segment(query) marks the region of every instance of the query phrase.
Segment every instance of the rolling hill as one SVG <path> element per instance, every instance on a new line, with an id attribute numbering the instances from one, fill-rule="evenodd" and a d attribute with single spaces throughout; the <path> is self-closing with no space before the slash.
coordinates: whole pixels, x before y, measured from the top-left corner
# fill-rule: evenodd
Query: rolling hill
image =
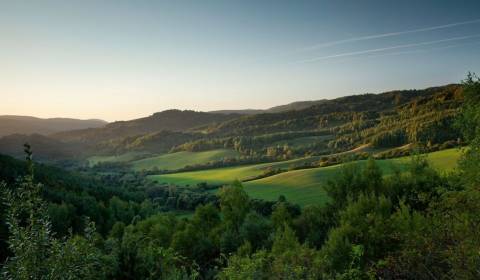
<path id="1" fill-rule="evenodd" d="M 293 170 L 264 178 L 246 182 L 244 183 L 245 189 L 251 197 L 269 200 L 276 200 L 279 195 L 284 195 L 288 200 L 299 204 L 303 206 L 308 204 L 317 203 L 324 203 L 327 199 L 323 187 L 326 182 L 337 174 L 343 165 L 343 164 L 332 166 L 297 170 Z M 225 168 L 191 172 L 186 172 L 171 174 L 149 176 L 149 179 L 162 183 L 167 183 L 179 185 L 194 185 L 198 183 L 205 182 L 218 185 L 231 183 L 234 179 L 244 180 L 260 174 L 267 168 L 273 166 L 286 166 L 291 165 L 293 161 L 287 161 L 282 163 L 250 165 L 248 166 Z M 460 150 L 456 149 L 450 149 L 431 153 L 427 157 L 433 167 L 441 171 L 449 171 L 454 169 L 461 154 Z M 393 165 L 401 168 L 407 165 L 411 157 L 403 157 L 399 158 L 384 160 L 376 160 L 385 175 L 388 175 L 392 170 Z M 359 161 L 360 165 L 366 161 Z"/>
<path id="2" fill-rule="evenodd" d="M 95 143 L 134 136 L 138 136 L 166 130 L 175 132 L 186 131 L 201 126 L 221 122 L 239 117 L 237 114 L 218 114 L 192 111 L 168 110 L 167 111 L 159 112 L 147 117 L 126 121 L 119 121 L 111 123 L 101 128 L 92 129 L 74 130 L 53 135 L 54 138 L 62 141 Z"/>
<path id="3" fill-rule="evenodd" d="M 95 119 L 84 120 L 67 118 L 49 118 L 45 119 L 28 116 L 2 115 L 0 118 L 0 137 L 13 134 L 39 134 L 46 135 L 76 129 L 97 128 L 105 126 L 107 122 Z"/>
<path id="4" fill-rule="evenodd" d="M 127 121 L 121 121 L 108 124 L 103 127 L 59 132 L 51 135 L 53 145 L 63 143 L 81 153 L 81 157 L 102 156 L 118 156 L 131 153 L 148 153 L 156 155 L 174 152 L 205 152 L 223 149 L 236 150 L 242 157 L 258 162 L 275 161 L 338 153 L 348 151 L 361 145 L 368 144 L 377 149 L 391 149 L 413 143 L 421 143 L 443 149 L 452 145 L 451 141 L 457 141 L 461 135 L 452 124 L 463 99 L 462 86 L 453 84 L 417 90 L 402 90 L 373 94 L 354 95 L 328 100 L 300 102 L 288 104 L 277 112 L 244 115 L 173 110 L 156 113 L 148 117 Z M 42 145 L 46 146 L 49 142 L 44 140 Z"/>
<path id="5" fill-rule="evenodd" d="M 135 171 L 148 170 L 174 170 L 189 166 L 200 164 L 205 164 L 209 162 L 222 160 L 226 158 L 235 158 L 239 156 L 239 153 L 233 150 L 227 149 L 220 149 L 218 150 L 214 150 L 202 152 L 188 152 L 184 151 L 180 152 L 166 154 L 162 155 L 143 159 L 131 162 L 132 167 Z"/>

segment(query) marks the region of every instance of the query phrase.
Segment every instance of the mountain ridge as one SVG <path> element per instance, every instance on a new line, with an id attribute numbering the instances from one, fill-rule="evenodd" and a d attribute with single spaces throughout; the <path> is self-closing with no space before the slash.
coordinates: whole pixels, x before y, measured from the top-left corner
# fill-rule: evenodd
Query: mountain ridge
<path id="1" fill-rule="evenodd" d="M 109 122 L 99 119 L 90 119 L 60 118 L 62 117 L 54 118 L 40 118 L 31 116 L 11 115 L 0 115 L 0 137 L 15 134 L 37 134 L 48 135 L 53 133 L 75 129 L 96 128 L 104 126 Z"/>

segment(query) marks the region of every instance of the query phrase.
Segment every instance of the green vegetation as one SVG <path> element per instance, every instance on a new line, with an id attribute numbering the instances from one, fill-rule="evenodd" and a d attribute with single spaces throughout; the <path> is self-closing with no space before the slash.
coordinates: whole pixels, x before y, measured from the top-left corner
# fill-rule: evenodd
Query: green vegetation
<path id="1" fill-rule="evenodd" d="M 328 181 L 334 179 L 339 173 L 345 164 L 333 165 L 335 166 L 290 171 L 257 180 L 251 181 L 245 183 L 245 189 L 251 197 L 267 200 L 276 200 L 279 195 L 283 195 L 290 201 L 303 206 L 310 204 L 324 204 L 328 199 L 324 187 Z M 453 171 L 461 155 L 460 149 L 451 149 L 427 154 L 427 159 L 431 166 L 442 172 Z M 378 160 L 377 163 L 383 174 L 388 175 L 393 173 L 394 168 L 404 171 L 412 157 L 404 157 L 388 160 Z M 361 161 L 357 164 L 364 165 L 366 161 Z"/>
<path id="2" fill-rule="evenodd" d="M 235 158 L 239 156 L 239 153 L 233 150 L 227 149 L 217 149 L 219 150 L 214 150 L 202 152 L 185 152 L 187 151 L 171 153 L 139 160 L 132 162 L 132 168 L 137 171 L 146 170 L 174 170 L 198 164 L 205 164 L 210 162 L 219 161 L 228 158 Z"/>
<path id="3" fill-rule="evenodd" d="M 0 155 L 0 274 L 6 279 L 318 279 L 480 279 L 480 245 L 480 79 L 470 74 L 464 82 L 465 104 L 457 111 L 455 91 L 447 87 L 445 91 L 431 90 L 434 100 L 410 91 L 376 97 L 370 95 L 341 99 L 345 104 L 326 101 L 309 110 L 325 113 L 321 119 L 304 117 L 305 111 L 248 117 L 240 121 L 233 119 L 226 123 L 202 128 L 206 134 L 213 132 L 222 137 L 183 144 L 184 152 L 169 154 L 170 158 L 154 158 L 152 162 L 183 165 L 189 159 L 197 157 L 203 160 L 217 143 L 222 151 L 252 157 L 266 151 L 270 159 L 291 159 L 283 161 L 181 173 L 156 175 L 119 168 L 107 173 L 114 165 L 100 164 L 105 171 L 85 166 L 74 171 L 33 163 L 31 147 L 25 143 L 26 162 Z M 331 157 L 311 156 L 293 159 L 297 153 L 289 147 L 263 147 L 265 143 L 299 138 L 327 136 L 333 132 L 335 136 L 328 144 L 332 151 L 351 151 Z M 376 160 L 366 152 L 380 153 L 379 159 L 401 154 L 411 146 L 423 147 L 427 154 Z M 330 126 L 328 130 L 278 132 L 295 127 L 307 127 L 320 120 L 321 126 Z M 385 114 L 365 111 L 365 106 L 381 108 Z M 464 142 L 466 149 L 445 149 Z M 227 133 L 243 133 L 247 136 L 223 137 Z M 347 156 L 353 161 L 341 163 L 341 156 Z M 350 112 L 338 113 L 338 107 L 346 107 Z M 143 137 L 156 140 L 160 133 Z M 170 146 L 174 134 L 167 132 Z M 264 134 L 255 136 L 247 135 L 256 131 Z M 251 123 L 247 131 L 240 125 Z M 219 189 L 210 184 L 226 184 Z M 452 140 L 460 132 L 463 138 Z M 136 143 L 134 137 L 125 143 Z M 325 110 L 335 110 L 330 116 Z M 205 153 L 201 147 L 209 147 Z"/>
<path id="4" fill-rule="evenodd" d="M 88 158 L 87 160 L 90 166 L 93 166 L 99 163 L 116 163 L 121 162 L 119 163 L 130 162 L 136 160 L 140 158 L 146 157 L 150 154 L 143 152 L 130 152 L 123 154 L 119 155 L 105 156 L 93 156 Z"/>
<path id="5" fill-rule="evenodd" d="M 171 174 L 155 175 L 148 176 L 151 181 L 157 181 L 161 183 L 170 183 L 180 185 L 194 185 L 198 183 L 205 182 L 212 184 L 226 184 L 230 183 L 234 180 L 238 180 L 242 181 L 262 174 L 265 170 L 273 168 L 288 168 L 294 165 L 301 165 L 305 163 L 309 163 L 320 160 L 318 156 L 299 159 L 270 163 L 257 164 L 244 166 L 232 167 L 215 169 L 198 171 L 175 173 Z"/>
<path id="6" fill-rule="evenodd" d="M 341 170 L 343 164 L 333 166 L 289 171 L 257 180 L 250 181 L 245 183 L 245 189 L 251 197 L 275 201 L 279 195 L 284 195 L 290 201 L 303 205 L 317 203 L 324 204 L 327 200 L 323 186 Z M 236 167 L 189 172 L 149 176 L 149 179 L 161 183 L 165 183 L 179 185 L 188 185 L 192 186 L 203 182 L 214 185 L 228 184 L 237 179 L 242 181 L 260 175 L 265 170 L 275 168 L 288 168 L 289 166 L 311 161 L 318 160 L 318 156 L 312 158 L 274 163 L 260 164 L 240 167 Z M 456 163 L 462 153 L 457 149 L 450 149 L 428 154 L 427 158 L 432 165 L 440 171 L 451 171 L 456 167 Z M 393 171 L 391 167 L 402 168 L 409 162 L 410 157 L 404 157 L 395 159 L 383 160 L 379 160 L 378 163 L 384 174 L 389 174 Z"/>

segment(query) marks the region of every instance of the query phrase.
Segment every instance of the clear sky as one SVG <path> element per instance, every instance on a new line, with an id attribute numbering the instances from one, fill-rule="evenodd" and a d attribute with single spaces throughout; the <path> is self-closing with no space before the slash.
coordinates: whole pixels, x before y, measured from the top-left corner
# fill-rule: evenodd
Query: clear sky
<path id="1" fill-rule="evenodd" d="M 131 119 L 171 108 L 201 110 L 264 108 L 301 100 L 312 100 L 395 89 L 421 88 L 460 81 L 468 71 L 480 72 L 480 1 L 415 0 L 349 1 L 246 1 L 182 1 L 88 1 L 30 1 L 0 0 L 0 114 L 32 115 L 42 117 L 102 118 L 109 121 Z"/>

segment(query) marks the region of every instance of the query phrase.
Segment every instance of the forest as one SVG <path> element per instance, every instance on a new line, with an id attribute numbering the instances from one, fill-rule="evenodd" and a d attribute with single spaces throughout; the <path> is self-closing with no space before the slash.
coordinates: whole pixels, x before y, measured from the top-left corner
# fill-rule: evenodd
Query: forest
<path id="1" fill-rule="evenodd" d="M 432 167 L 424 154 L 413 152 L 407 166 L 386 176 L 372 155 L 362 165 L 353 159 L 342 165 L 339 172 L 325 187 L 328 198 L 327 203 L 300 207 L 281 194 L 275 202 L 250 197 L 239 180 L 219 187 L 204 183 L 193 186 L 159 185 L 145 179 L 145 174 L 125 171 L 121 166 L 118 172 L 100 175 L 111 167 L 107 166 L 94 172 L 89 169 L 68 170 L 33 161 L 34 147 L 24 144 L 25 161 L 2 155 L 0 173 L 2 193 L 0 239 L 1 274 L 3 279 L 476 279 L 480 278 L 480 175 L 480 80 L 472 73 L 462 83 L 462 101 L 456 112 L 457 100 L 451 92 L 443 93 L 432 99 L 408 103 L 395 113 L 399 118 L 362 111 L 349 114 L 327 114 L 319 121 L 324 127 L 348 118 L 347 124 L 319 131 L 283 132 L 283 128 L 294 124 L 285 122 L 268 135 L 225 136 L 225 130 L 239 126 L 227 123 L 239 121 L 234 118 L 222 126 L 207 128 L 222 136 L 208 140 L 193 140 L 174 149 L 194 151 L 215 147 L 230 147 L 243 154 L 256 155 L 266 143 L 298 137 L 322 137 L 333 132 L 341 138 L 325 138 L 327 147 L 352 146 L 363 139 L 371 139 L 375 147 L 393 147 L 413 142 L 423 143 L 426 148 L 455 139 L 451 144 L 463 152 L 457 169 L 446 174 Z M 280 155 L 284 159 L 292 158 L 296 151 L 268 150 L 266 157 Z M 241 122 L 248 122 L 250 118 L 267 118 L 255 115 L 244 118 Z M 259 126 L 250 131 L 264 130 L 258 121 Z"/>

